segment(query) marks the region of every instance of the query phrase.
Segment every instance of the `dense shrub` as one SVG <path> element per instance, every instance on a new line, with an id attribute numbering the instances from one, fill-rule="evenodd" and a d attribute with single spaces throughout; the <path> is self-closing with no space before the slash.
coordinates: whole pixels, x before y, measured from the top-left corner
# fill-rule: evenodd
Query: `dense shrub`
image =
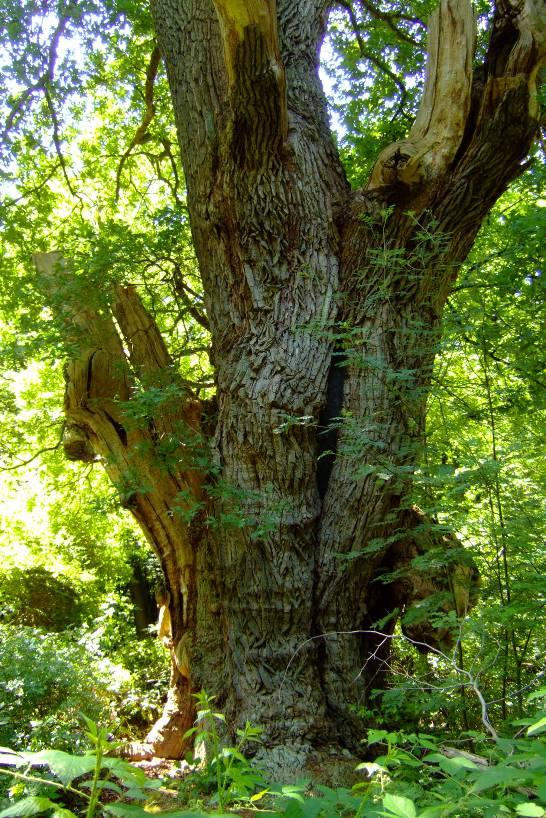
<path id="1" fill-rule="evenodd" d="M 80 715 L 82 711 L 97 720 L 107 712 L 110 697 L 105 679 L 101 675 L 95 663 L 85 648 L 65 635 L 41 632 L 38 628 L 0 624 L 0 744 L 5 746 L 38 748 L 53 745 L 60 748 L 73 749 L 79 733 Z"/>
<path id="2" fill-rule="evenodd" d="M 80 601 L 81 594 L 73 581 L 69 582 L 41 566 L 13 568 L 7 573 L 0 573 L 0 620 L 19 624 L 25 626 L 36 627 L 58 632 L 81 622 L 83 610 Z"/>

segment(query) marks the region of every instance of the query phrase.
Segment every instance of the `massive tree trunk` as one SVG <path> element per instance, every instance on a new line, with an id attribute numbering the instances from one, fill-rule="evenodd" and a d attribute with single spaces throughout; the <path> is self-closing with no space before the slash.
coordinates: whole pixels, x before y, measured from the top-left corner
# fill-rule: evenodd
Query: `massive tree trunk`
<path id="1" fill-rule="evenodd" d="M 537 128 L 536 81 L 545 54 L 546 22 L 541 0 L 499 1 L 485 64 L 473 68 L 474 20 L 468 0 L 443 0 L 430 25 L 427 79 L 421 107 L 409 137 L 381 153 L 365 190 L 351 191 L 334 146 L 317 69 L 328 9 L 326 0 L 153 0 L 158 40 L 166 63 L 187 184 L 188 206 L 210 324 L 217 394 L 215 405 L 200 406 L 181 385 L 176 403 L 160 408 L 146 429 L 132 430 L 120 402 L 128 400 L 131 378 L 164 384 L 177 381 L 159 334 L 132 290 L 120 288 L 112 299 L 116 321 L 87 315 L 91 343 L 68 372 L 67 418 L 120 485 L 137 482 L 125 499 L 160 555 L 170 595 L 174 668 L 169 712 L 152 738 L 157 752 L 177 755 L 182 744 L 171 736 L 192 720 L 189 692 L 203 688 L 215 696 L 231 730 L 246 720 L 263 725 L 270 760 L 296 770 L 306 763 L 312 750 L 326 744 L 354 747 L 361 736 L 349 706 L 364 701 L 379 678 L 383 656 L 369 626 L 397 609 L 402 610 L 434 589 L 450 587 L 447 575 L 427 577 L 411 569 L 411 557 L 431 545 L 420 512 L 409 504 L 412 471 L 419 459 L 428 389 L 445 300 L 483 220 L 498 197 L 519 173 Z M 460 565 L 452 607 L 464 612 L 464 576 L 473 570 Z M 172 438 L 174 456 L 161 468 L 157 461 L 158 443 L 166 434 Z M 411 634 L 420 641 L 438 645 L 445 636 L 424 625 Z M 406 579 L 383 585 L 372 580 L 405 565 Z M 434 545 L 452 546 L 450 538 L 436 537 Z"/>

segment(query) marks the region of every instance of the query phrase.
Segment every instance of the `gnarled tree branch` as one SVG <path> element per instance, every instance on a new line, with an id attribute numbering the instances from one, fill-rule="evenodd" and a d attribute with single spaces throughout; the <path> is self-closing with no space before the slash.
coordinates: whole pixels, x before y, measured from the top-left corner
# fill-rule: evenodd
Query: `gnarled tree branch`
<path id="1" fill-rule="evenodd" d="M 471 4 L 466 0 L 442 0 L 440 7 L 432 15 L 429 25 L 428 54 L 425 87 L 417 116 L 407 139 L 394 142 L 379 155 L 368 186 L 369 190 L 399 182 L 411 188 L 440 175 L 447 169 L 454 158 L 462 141 L 470 108 L 472 79 L 472 64 L 475 41 L 474 20 Z"/>
<path id="2" fill-rule="evenodd" d="M 172 627 L 172 677 L 170 699 L 163 716 L 148 737 L 154 751 L 167 757 L 178 757 L 184 745 L 184 734 L 192 722 L 193 710 L 188 652 L 186 646 L 194 615 L 195 595 L 195 556 L 187 521 L 201 500 L 203 476 L 196 463 L 196 456 L 200 450 L 202 405 L 191 394 L 177 373 L 155 322 L 140 300 L 134 287 L 116 286 L 111 311 L 99 309 L 82 302 L 82 296 L 69 293 L 70 266 L 59 252 L 34 254 L 34 262 L 75 351 L 65 370 L 66 385 L 65 398 L 66 429 L 63 441 L 67 458 L 88 461 L 99 459 L 119 492 L 123 505 L 131 511 L 159 557 L 166 581 Z M 138 412 L 132 411 L 131 399 L 136 389 L 152 391 L 159 404 Z"/>

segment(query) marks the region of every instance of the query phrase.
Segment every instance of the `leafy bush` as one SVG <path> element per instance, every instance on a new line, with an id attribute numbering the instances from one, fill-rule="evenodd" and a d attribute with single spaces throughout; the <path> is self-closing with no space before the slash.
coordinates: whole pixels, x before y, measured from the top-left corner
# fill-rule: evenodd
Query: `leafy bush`
<path id="1" fill-rule="evenodd" d="M 156 638 L 138 639 L 135 631 L 132 606 L 128 599 L 119 593 L 110 593 L 100 606 L 100 613 L 93 621 L 80 628 L 78 639 L 96 664 L 102 676 L 108 680 L 108 686 L 111 696 L 111 718 L 125 731 L 141 731 L 159 717 L 169 682 L 170 665 L 168 652 Z"/>
<path id="2" fill-rule="evenodd" d="M 81 594 L 73 581 L 69 582 L 40 566 L 21 568 L 16 567 L 5 573 L 0 573 L 0 620 L 27 626 L 46 628 L 50 631 L 61 631 L 71 626 L 79 624 L 82 618 Z"/>
<path id="3" fill-rule="evenodd" d="M 159 787 L 162 782 L 149 780 L 142 771 L 123 760 L 107 755 L 117 747 L 107 740 L 106 728 L 100 728 L 91 720 L 85 719 L 88 728 L 84 735 L 92 745 L 92 750 L 82 755 L 73 755 L 57 750 L 46 750 L 36 753 L 23 752 L 19 754 L 5 748 L 0 755 L 0 772 L 18 782 L 19 788 L 14 788 L 18 796 L 13 804 L 0 812 L 1 817 L 42 815 L 53 813 L 54 818 L 76 818 L 78 814 L 91 818 L 105 813 L 122 818 L 145 818 L 150 814 L 138 807 L 138 802 L 145 802 L 148 792 Z M 49 768 L 49 773 L 44 774 L 43 767 Z"/>
<path id="4" fill-rule="evenodd" d="M 0 745 L 37 748 L 53 745 L 60 748 L 73 749 L 78 745 L 79 715 L 82 710 L 98 719 L 106 710 L 110 699 L 106 684 L 85 648 L 61 634 L 43 632 L 35 628 L 0 624 Z"/>
<path id="5" fill-rule="evenodd" d="M 52 750 L 26 754 L 5 750 L 0 755 L 0 774 L 17 782 L 11 789 L 11 804 L 0 812 L 0 818 L 50 814 L 52 818 L 111 816 L 122 818 L 147 818 L 151 813 L 177 818 L 200 818 L 207 815 L 224 815 L 227 807 L 253 807 L 264 804 L 269 818 L 503 818 L 546 818 L 546 709 L 521 721 L 516 737 L 488 741 L 475 734 L 465 737 L 483 743 L 482 756 L 448 747 L 435 737 L 378 730 L 368 732 L 368 746 L 381 746 L 385 751 L 373 761 L 358 765 L 367 778 L 351 789 L 316 786 L 312 793 L 307 781 L 294 785 L 268 787 L 243 754 L 245 743 L 259 740 L 260 730 L 247 724 L 234 747 L 226 747 L 220 738 L 225 717 L 213 710 L 213 699 L 202 692 L 198 698 L 199 713 L 193 733 L 207 746 L 207 763 L 190 773 L 182 788 L 182 797 L 193 796 L 188 809 L 179 810 L 180 800 L 173 789 L 163 790 L 173 801 L 174 811 L 162 812 L 153 792 L 161 786 L 126 761 L 110 756 L 116 745 L 107 740 L 107 731 L 88 720 L 85 738 L 92 743 L 92 750 L 80 756 Z M 546 687 L 531 696 L 530 700 L 546 699 Z M 209 783 L 205 793 L 202 784 Z"/>
<path id="6" fill-rule="evenodd" d="M 155 639 L 137 640 L 129 622 L 125 626 L 125 639 L 121 638 L 123 632 L 112 621 L 111 611 L 105 610 L 104 616 L 88 626 L 62 633 L 47 633 L 37 628 L 0 625 L 0 745 L 37 750 L 52 746 L 68 750 L 78 749 L 80 714 L 84 712 L 94 719 L 105 719 L 115 724 L 115 733 L 125 738 L 139 736 L 159 716 L 168 682 L 168 654 Z"/>
<path id="7" fill-rule="evenodd" d="M 211 803 L 217 804 L 221 812 L 230 804 L 243 801 L 252 804 L 268 792 L 263 781 L 261 773 L 255 770 L 242 752 L 250 743 L 259 743 L 262 729 L 254 726 L 247 722 L 244 729 L 236 729 L 237 740 L 235 746 L 228 746 L 220 740 L 226 716 L 214 709 L 214 698 L 202 691 L 196 695 L 198 711 L 195 726 L 186 732 L 185 736 L 194 736 L 197 749 L 205 755 L 205 765 L 195 772 L 189 784 L 189 792 L 197 783 L 196 791 L 212 791 Z M 260 793 L 254 795 L 256 788 L 262 788 Z"/>

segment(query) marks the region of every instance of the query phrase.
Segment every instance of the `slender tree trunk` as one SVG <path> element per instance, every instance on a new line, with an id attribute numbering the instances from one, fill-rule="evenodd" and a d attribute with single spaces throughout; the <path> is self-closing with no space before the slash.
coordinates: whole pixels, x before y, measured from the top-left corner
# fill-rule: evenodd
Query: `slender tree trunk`
<path id="1" fill-rule="evenodd" d="M 166 431 L 181 443 L 175 463 L 161 472 L 152 456 L 137 454 L 126 419 L 104 393 L 129 396 L 125 375 L 102 393 L 74 396 L 78 372 L 69 373 L 67 417 L 81 430 L 116 482 L 138 472 L 142 487 L 126 500 L 160 555 L 170 591 L 175 675 L 163 735 L 172 727 L 171 710 L 183 724 L 190 720 L 189 691 L 203 688 L 216 696 L 230 730 L 246 720 L 263 725 L 270 766 L 300 770 L 321 745 L 356 747 L 362 733 L 350 709 L 379 684 L 389 650 L 369 631 L 374 622 L 450 585 L 445 570 L 428 576 L 410 566 L 412 558 L 433 545 L 451 547 L 454 540 L 427 532 L 421 513 L 409 504 L 412 473 L 419 459 L 427 397 L 444 304 L 458 270 L 492 204 L 520 172 L 536 129 L 536 76 L 544 57 L 546 25 L 539 2 L 527 0 L 509 8 L 499 4 L 486 64 L 473 71 L 473 18 L 469 2 L 443 1 L 431 24 L 427 82 L 420 111 L 409 136 L 380 154 L 366 190 L 350 191 L 330 133 L 324 96 L 318 78 L 318 56 L 328 9 L 324 0 L 254 0 L 245 4 L 221 0 L 153 0 L 158 40 L 166 63 L 186 178 L 189 209 L 210 324 L 217 393 L 214 411 L 204 422 L 202 408 L 185 392 L 165 414 Z M 139 353 L 129 352 L 132 378 L 175 376 L 148 315 Z M 125 340 L 135 338 L 133 323 L 145 320 L 132 291 L 118 291 L 113 308 Z M 452 570 L 453 608 L 465 612 L 473 568 L 461 564 Z M 439 645 L 447 636 L 424 623 L 410 632 L 418 641 Z M 184 438 L 177 423 L 199 435 L 186 450 L 199 455 L 193 465 L 182 457 Z M 379 576 L 405 567 L 405 578 L 380 585 Z M 107 355 L 123 359 L 119 338 Z M 188 515 L 173 513 L 183 497 Z M 138 431 L 155 447 L 154 431 Z M 151 365 L 149 348 L 162 350 Z M 204 452 L 209 459 L 207 474 L 202 469 Z"/>

